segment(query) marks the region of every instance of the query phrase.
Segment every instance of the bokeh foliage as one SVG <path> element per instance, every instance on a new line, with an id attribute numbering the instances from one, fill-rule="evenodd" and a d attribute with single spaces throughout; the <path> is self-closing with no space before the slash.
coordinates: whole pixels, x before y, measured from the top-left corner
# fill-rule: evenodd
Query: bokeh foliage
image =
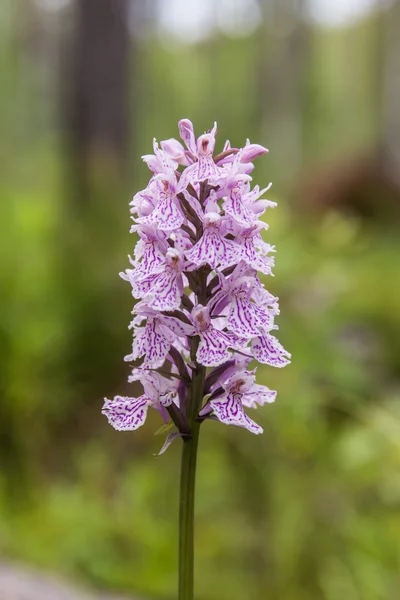
<path id="1" fill-rule="evenodd" d="M 29 60 L 10 36 L 0 71 L 6 109 L 0 117 L 8 132 L 0 150 L 5 167 L 1 185 L 0 458 L 0 554 L 80 579 L 98 586 L 167 600 L 175 597 L 179 444 L 159 458 L 154 458 L 164 439 L 152 436 L 160 424 L 154 414 L 136 435 L 115 433 L 100 415 L 102 396 L 126 389 L 127 369 L 121 358 L 129 351 L 130 336 L 126 329 L 132 304 L 128 288 L 117 278 L 131 249 L 127 199 L 144 184 L 147 173 L 137 157 L 151 149 L 152 136 L 162 139 L 176 135 L 176 120 L 190 116 L 200 132 L 219 121 L 221 140 L 228 136 L 235 145 L 249 137 L 274 149 L 275 123 L 268 126 L 268 112 L 260 100 L 259 82 L 265 68 L 262 59 L 263 35 L 257 34 L 237 41 L 219 36 L 195 46 L 166 46 L 163 41 L 144 40 L 137 46 L 132 96 L 132 172 L 127 181 L 116 181 L 112 169 L 95 169 L 91 199 L 82 215 L 71 212 L 64 141 L 43 109 Z M 275 183 L 271 197 L 280 206 L 268 214 L 268 241 L 277 245 L 276 278 L 269 278 L 268 289 L 281 298 L 280 340 L 293 354 L 293 365 L 282 371 L 259 367 L 259 381 L 278 391 L 278 401 L 253 415 L 266 430 L 262 437 L 207 422 L 201 435 L 197 507 L 197 597 L 201 600 L 224 600 L 274 598 L 281 600 L 396 600 L 400 583 L 400 357 L 400 300 L 398 211 L 389 209 L 386 220 L 378 215 L 386 190 L 376 196 L 376 213 L 368 218 L 346 205 L 324 207 L 324 197 L 315 213 L 296 187 L 302 172 L 285 159 L 285 141 L 275 139 L 281 152 L 261 160 L 254 174 L 260 184 Z M 320 165 L 345 154 L 369 151 L 380 138 L 376 66 L 372 60 L 376 33 L 373 18 L 346 31 L 306 32 L 308 42 L 297 102 L 300 109 L 301 159 L 311 179 L 321 177 Z M 346 60 L 343 43 L 358 64 L 357 79 L 343 70 Z M 32 93 L 28 119 L 24 93 Z"/>

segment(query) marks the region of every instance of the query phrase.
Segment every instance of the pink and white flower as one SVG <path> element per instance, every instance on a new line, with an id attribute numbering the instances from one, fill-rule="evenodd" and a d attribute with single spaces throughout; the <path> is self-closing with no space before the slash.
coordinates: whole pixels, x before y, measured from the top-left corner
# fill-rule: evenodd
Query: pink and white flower
<path id="1" fill-rule="evenodd" d="M 277 393 L 255 383 L 255 370 L 248 370 L 252 360 L 278 368 L 288 365 L 291 357 L 272 333 L 276 329 L 275 318 L 279 313 L 278 299 L 268 292 L 257 274 L 272 275 L 275 248 L 263 240 L 262 234 L 268 227 L 261 217 L 267 208 L 275 207 L 276 203 L 263 197 L 270 186 L 262 190 L 257 186 L 251 187 L 254 160 L 268 151 L 263 146 L 247 141 L 243 148 L 232 148 L 228 141 L 215 157 L 217 126 L 196 138 L 191 121 L 183 118 L 178 125 L 182 142 L 172 138 L 153 144 L 153 153 L 142 157 L 152 173 L 148 186 L 136 194 L 130 204 L 133 223 L 131 231 L 139 237 L 130 261 L 131 266 L 120 275 L 131 284 L 133 298 L 137 300 L 130 328 L 133 332 L 132 351 L 124 359 L 136 365 L 128 379 L 131 384 L 140 380 L 145 391 L 137 397 L 119 396 L 106 400 L 102 411 L 117 430 L 134 430 L 144 424 L 149 407 L 156 409 L 165 421 L 172 418 L 178 431 L 175 435 L 187 435 L 190 430 L 189 414 L 193 416 L 191 386 L 194 377 L 201 373 L 204 386 L 194 417 L 202 421 L 210 417 L 226 424 L 239 426 L 259 435 L 263 429 L 247 415 L 245 411 L 274 401 Z"/>
<path id="2" fill-rule="evenodd" d="M 173 403 L 177 395 L 177 384 L 169 383 L 157 373 L 138 373 L 129 379 L 140 380 L 144 389 L 144 393 L 138 397 L 115 396 L 112 400 L 105 398 L 102 412 L 107 418 L 109 422 L 118 431 L 135 430 L 142 426 L 146 420 L 148 408 L 151 407 L 159 411 L 167 423 L 168 419 L 168 415 L 165 409 Z"/>

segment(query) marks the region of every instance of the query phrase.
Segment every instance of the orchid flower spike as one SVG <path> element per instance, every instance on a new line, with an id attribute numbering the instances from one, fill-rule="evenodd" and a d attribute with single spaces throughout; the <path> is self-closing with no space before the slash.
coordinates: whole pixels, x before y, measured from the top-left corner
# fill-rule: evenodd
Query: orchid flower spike
<path id="1" fill-rule="evenodd" d="M 265 289 L 257 274 L 272 275 L 275 248 L 263 240 L 262 232 L 268 227 L 262 217 L 266 209 L 275 207 L 276 203 L 266 199 L 264 190 L 251 186 L 252 161 L 268 152 L 263 146 L 247 141 L 243 148 L 232 148 L 228 141 L 215 157 L 217 125 L 197 138 L 191 120 L 183 119 L 178 124 L 181 141 L 170 139 L 153 144 L 154 153 L 142 157 L 151 172 L 150 184 L 134 196 L 130 206 L 134 224 L 131 230 L 138 238 L 127 270 L 120 274 L 130 285 L 136 302 L 130 327 L 133 333 L 132 351 L 124 359 L 134 364 L 129 380 L 133 385 L 142 384 L 143 392 L 133 397 L 119 395 L 105 401 L 103 412 L 116 430 L 134 430 L 144 424 L 149 408 L 155 408 L 165 421 L 175 426 L 175 436 L 190 436 L 193 424 L 211 419 L 246 429 L 255 434 L 262 433 L 262 428 L 245 412 L 275 400 L 276 392 L 255 383 L 255 369 L 248 366 L 253 361 L 280 368 L 288 365 L 291 357 L 271 332 L 276 329 L 275 318 L 279 313 L 278 300 Z"/>

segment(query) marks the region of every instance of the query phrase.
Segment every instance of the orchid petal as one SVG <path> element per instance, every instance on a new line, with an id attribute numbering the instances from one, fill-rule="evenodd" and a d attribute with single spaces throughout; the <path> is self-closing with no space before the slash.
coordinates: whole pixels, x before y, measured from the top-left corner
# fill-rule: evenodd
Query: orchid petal
<path id="1" fill-rule="evenodd" d="M 109 422 L 116 430 L 120 431 L 135 430 L 142 426 L 146 419 L 148 407 L 151 405 L 152 401 L 147 397 L 143 395 L 138 398 L 115 396 L 113 400 L 105 399 L 105 403 L 102 412 L 107 418 Z"/>
<path id="2" fill-rule="evenodd" d="M 291 356 L 274 336 L 265 333 L 254 338 L 251 343 L 251 347 L 253 355 L 259 362 L 276 367 L 281 368 L 290 363 Z"/>
<path id="3" fill-rule="evenodd" d="M 182 144 L 177 140 L 173 138 L 169 139 L 161 142 L 161 147 L 164 152 L 173 159 L 182 165 L 187 165 L 189 164 L 186 157 L 184 148 Z"/>
<path id="4" fill-rule="evenodd" d="M 230 311 L 227 320 L 230 330 L 242 337 L 253 337 L 259 335 L 261 328 L 267 328 L 273 323 L 273 319 L 270 314 L 266 312 L 251 301 L 246 293 L 240 292 L 232 297 Z"/>
<path id="5" fill-rule="evenodd" d="M 169 352 L 171 344 L 171 339 L 168 339 L 160 325 L 160 320 L 148 318 L 145 328 L 136 328 L 132 349 L 132 353 L 126 356 L 124 360 L 131 363 L 135 360 L 144 356 L 143 367 L 159 368 L 164 362 Z"/>
<path id="6" fill-rule="evenodd" d="M 200 334 L 200 341 L 196 357 L 197 361 L 201 364 L 208 367 L 217 367 L 230 359 L 232 353 L 227 350 L 231 345 L 229 338 L 223 333 L 212 327 L 209 327 L 208 330 Z"/>
<path id="7" fill-rule="evenodd" d="M 188 119 L 183 119 L 179 121 L 178 126 L 181 138 L 185 143 L 190 152 L 196 155 L 196 141 L 192 122 Z"/>
<path id="8" fill-rule="evenodd" d="M 247 393 L 243 395 L 242 400 L 243 405 L 247 407 L 253 408 L 257 408 L 258 406 L 262 406 L 267 403 L 272 403 L 276 400 L 277 392 L 275 391 L 269 390 L 269 388 L 260 385 L 254 384 L 251 390 Z"/>
<path id="9" fill-rule="evenodd" d="M 258 144 L 248 144 L 243 148 L 243 152 L 241 158 L 241 163 L 246 163 L 251 162 L 258 157 L 266 153 L 268 153 L 268 149 Z"/>
<path id="10" fill-rule="evenodd" d="M 166 269 L 165 271 L 149 278 L 149 286 L 144 298 L 150 307 L 162 311 L 172 311 L 179 308 L 181 300 L 181 292 L 180 292 L 178 279 L 180 276 L 174 269 Z"/>
<path id="11" fill-rule="evenodd" d="M 217 267 L 224 268 L 228 267 L 236 263 L 240 260 L 242 251 L 240 246 L 232 240 L 228 240 L 221 235 L 219 228 L 220 217 L 215 213 L 207 213 L 208 219 L 208 224 L 205 219 L 205 228 L 202 238 L 197 242 L 193 248 L 186 253 L 186 258 L 197 266 L 208 264 L 214 269 Z"/>
<path id="12" fill-rule="evenodd" d="M 255 434 L 261 434 L 264 430 L 246 415 L 243 409 L 243 405 L 241 399 L 241 394 L 227 394 L 226 396 L 220 397 L 210 402 L 214 412 L 219 421 L 228 425 L 234 425 L 248 429 L 251 432 Z"/>

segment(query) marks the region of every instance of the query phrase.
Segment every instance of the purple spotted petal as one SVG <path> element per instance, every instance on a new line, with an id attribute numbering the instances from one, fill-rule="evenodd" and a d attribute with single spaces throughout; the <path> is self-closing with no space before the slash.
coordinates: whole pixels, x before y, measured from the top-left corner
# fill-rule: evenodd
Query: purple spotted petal
<path id="1" fill-rule="evenodd" d="M 152 227 L 157 228 L 163 231 L 171 231 L 180 228 L 184 221 L 184 218 L 175 195 L 173 193 L 169 188 L 169 185 L 167 181 L 161 181 L 160 184 L 161 188 L 157 197 L 157 204 L 156 206 L 149 216 L 145 217 L 142 221 Z"/>
<path id="2" fill-rule="evenodd" d="M 237 263 L 240 259 L 242 250 L 240 246 L 232 240 L 228 240 L 221 235 L 219 227 L 211 223 L 205 229 L 202 238 L 194 245 L 192 249 L 186 252 L 186 258 L 195 265 L 200 266 L 204 264 L 209 264 L 214 269 L 219 266 L 222 269 Z"/>
<path id="3" fill-rule="evenodd" d="M 255 215 L 248 209 L 243 201 L 242 195 L 239 187 L 234 187 L 230 192 L 229 196 L 225 200 L 223 206 L 225 213 L 229 215 L 237 221 L 238 223 L 248 227 L 251 226 L 256 219 Z"/>
<path id="4" fill-rule="evenodd" d="M 135 269 L 132 277 L 136 280 L 144 279 L 150 275 L 156 273 L 165 260 L 165 248 L 163 243 L 156 240 L 148 240 L 145 242 L 141 239 L 142 245 L 142 251 L 140 261 L 135 264 Z"/>
<path id="5" fill-rule="evenodd" d="M 196 173 L 195 171 L 195 181 L 202 181 L 206 179 L 210 181 L 214 179 L 219 177 L 220 173 L 220 169 L 215 163 L 211 155 L 206 155 L 204 156 L 200 156 L 198 162 L 193 166 L 198 168 Z"/>
<path id="6" fill-rule="evenodd" d="M 253 408 L 257 408 L 258 406 L 262 406 L 267 403 L 272 403 L 276 400 L 277 392 L 273 391 L 266 387 L 260 385 L 254 384 L 249 392 L 243 395 L 242 400 L 243 405 L 247 407 Z"/>
<path id="7" fill-rule="evenodd" d="M 171 380 L 162 376 L 160 373 L 140 368 L 135 370 L 137 379 L 140 381 L 144 388 L 145 395 L 153 401 L 153 405 L 162 404 L 166 406 L 170 404 L 173 398 L 169 399 L 168 396 L 176 393 L 178 385 L 178 380 Z"/>
<path id="8" fill-rule="evenodd" d="M 139 299 L 149 292 L 153 285 L 153 281 L 158 277 L 158 273 L 154 273 L 146 277 L 142 280 L 136 280 L 136 270 L 130 269 L 125 269 L 127 270 L 119 275 L 131 284 L 132 288 L 132 294 L 134 298 Z M 160 271 L 160 268 L 157 269 Z"/>
<path id="9" fill-rule="evenodd" d="M 170 234 L 170 238 L 174 244 L 174 248 L 183 254 L 187 250 L 191 248 L 191 244 L 188 233 L 181 230 L 177 230 Z"/>
<path id="10" fill-rule="evenodd" d="M 149 398 L 143 395 L 138 398 L 115 396 L 113 400 L 106 399 L 103 408 L 102 413 L 107 417 L 108 421 L 115 429 L 120 431 L 135 430 L 142 426 L 146 419 L 148 407 L 153 402 Z"/>
<path id="11" fill-rule="evenodd" d="M 160 324 L 160 320 L 155 318 L 148 318 L 145 327 L 135 328 L 135 335 L 132 348 L 132 353 L 126 356 L 124 360 L 131 363 L 135 360 L 144 356 L 143 367 L 147 367 L 158 368 L 163 364 L 169 352 L 171 344 L 171 339 L 169 339 Z"/>
<path id="12" fill-rule="evenodd" d="M 230 348 L 232 348 L 236 350 L 245 351 L 248 343 L 248 338 L 246 337 L 241 337 L 232 332 L 228 331 L 223 333 L 229 340 Z"/>
<path id="13" fill-rule="evenodd" d="M 131 283 L 132 289 L 132 294 L 134 298 L 138 299 L 145 298 L 148 293 L 154 288 L 154 286 L 164 274 L 163 270 L 164 266 L 162 264 L 157 267 L 157 271 L 146 277 L 142 280 L 136 280 L 136 270 L 131 270 L 127 269 L 124 273 L 120 273 L 121 277 L 125 279 Z"/>
<path id="14" fill-rule="evenodd" d="M 172 311 L 179 308 L 181 300 L 181 287 L 179 279 L 181 280 L 181 274 L 172 268 L 167 267 L 164 272 L 160 273 L 153 277 L 148 290 L 144 297 L 144 299 L 152 309 L 163 311 Z"/>
<path id="15" fill-rule="evenodd" d="M 197 157 L 197 161 L 184 170 L 181 176 L 179 184 L 179 190 L 185 189 L 189 183 L 195 184 L 206 179 L 211 183 L 223 177 L 224 173 L 223 169 L 217 166 L 214 161 L 212 156 L 215 144 L 215 135 L 216 127 L 209 133 L 203 135 L 198 138 L 195 151 L 192 153 Z"/>
<path id="16" fill-rule="evenodd" d="M 245 428 L 255 434 L 261 434 L 264 430 L 248 417 L 244 412 L 240 394 L 228 394 L 209 402 L 213 409 L 214 413 L 218 420 L 228 425 L 234 425 Z"/>
<path id="17" fill-rule="evenodd" d="M 212 156 L 203 156 L 198 161 L 186 168 L 181 177 L 178 186 L 178 191 L 185 189 L 189 183 L 196 184 L 207 179 L 211 183 L 217 181 L 221 176 L 221 170 L 215 163 Z"/>
<path id="18" fill-rule="evenodd" d="M 227 350 L 231 345 L 229 338 L 223 333 L 212 327 L 209 327 L 208 329 L 200 334 L 200 341 L 196 357 L 197 361 L 204 366 L 215 367 L 220 365 L 230 359 L 231 353 Z"/>
<path id="19" fill-rule="evenodd" d="M 274 258 L 272 257 L 262 256 L 256 249 L 253 237 L 248 236 L 244 238 L 242 246 L 242 253 L 243 251 L 242 259 L 250 266 L 256 270 L 268 275 L 272 274 L 272 268 L 274 265 Z"/>
<path id="20" fill-rule="evenodd" d="M 191 336 L 195 333 L 194 327 L 176 318 L 168 316 L 162 316 L 162 323 L 172 331 L 176 335 L 180 337 Z"/>
<path id="21" fill-rule="evenodd" d="M 287 352 L 276 338 L 269 334 L 266 333 L 254 338 L 251 343 L 251 347 L 253 355 L 259 362 L 276 367 L 283 367 L 290 363 L 291 355 Z"/>
<path id="22" fill-rule="evenodd" d="M 261 328 L 269 329 L 273 323 L 273 316 L 258 306 L 250 300 L 248 293 L 242 291 L 231 297 L 230 311 L 227 320 L 228 325 L 231 331 L 242 337 L 253 337 L 259 335 Z"/>

